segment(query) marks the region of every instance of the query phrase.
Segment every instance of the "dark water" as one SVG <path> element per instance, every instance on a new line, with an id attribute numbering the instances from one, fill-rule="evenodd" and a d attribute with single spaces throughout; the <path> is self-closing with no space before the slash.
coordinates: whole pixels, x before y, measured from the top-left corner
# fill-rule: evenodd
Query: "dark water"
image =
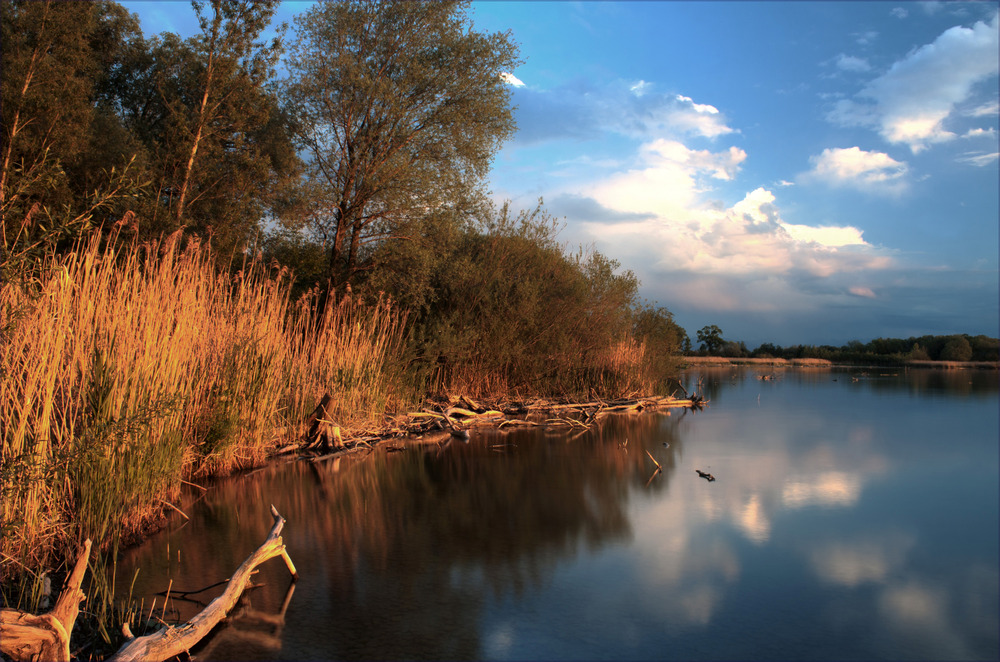
<path id="1" fill-rule="evenodd" d="M 199 503 L 188 508 L 193 521 L 134 550 L 118 566 L 119 593 L 140 567 L 132 593 L 149 601 L 172 580 L 173 595 L 224 580 L 267 535 L 271 502 L 287 519 L 284 538 L 301 577 L 293 586 L 281 560 L 270 560 L 230 620 L 192 654 L 199 659 L 838 659 L 998 659 L 999 524 L 998 377 L 994 371 L 782 371 L 774 381 L 757 379 L 765 370 L 726 368 L 687 375 L 688 385 L 712 400 L 706 411 L 610 417 L 599 430 L 579 436 L 527 432 L 474 434 L 470 443 L 428 444 L 393 453 L 386 448 L 324 463 L 290 462 L 215 485 Z M 165 617 L 188 619 L 201 605 L 171 598 Z M 650 451 L 665 470 L 650 480 L 655 467 L 644 451 Z M 698 477 L 696 468 L 715 475 L 714 483 Z M 193 596 L 208 602 L 220 589 Z"/>

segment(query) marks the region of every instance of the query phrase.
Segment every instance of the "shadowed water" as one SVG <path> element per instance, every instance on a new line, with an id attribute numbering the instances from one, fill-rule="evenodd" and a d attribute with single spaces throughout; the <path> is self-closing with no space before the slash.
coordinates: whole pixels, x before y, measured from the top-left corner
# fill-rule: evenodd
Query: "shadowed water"
<path id="1" fill-rule="evenodd" d="M 179 591 L 193 591 L 225 579 L 268 534 L 272 502 L 287 520 L 283 536 L 301 577 L 293 586 L 281 561 L 270 561 L 229 622 L 192 653 L 199 659 L 996 659 L 998 655 L 998 389 L 996 371 L 787 370 L 761 381 L 770 370 L 725 368 L 688 374 L 686 386 L 712 400 L 706 410 L 614 416 L 583 436 L 528 431 L 475 433 L 469 443 L 428 444 L 390 453 L 390 444 L 337 460 L 285 463 L 217 484 L 188 512 L 192 521 L 128 553 L 117 566 L 120 595 L 138 569 L 132 593 L 146 604 L 173 580 L 166 618 L 187 619 L 221 589 L 192 595 L 203 603 L 175 599 Z M 664 468 L 656 475 L 647 449 Z M 698 476 L 696 469 L 715 475 L 713 483 Z"/>

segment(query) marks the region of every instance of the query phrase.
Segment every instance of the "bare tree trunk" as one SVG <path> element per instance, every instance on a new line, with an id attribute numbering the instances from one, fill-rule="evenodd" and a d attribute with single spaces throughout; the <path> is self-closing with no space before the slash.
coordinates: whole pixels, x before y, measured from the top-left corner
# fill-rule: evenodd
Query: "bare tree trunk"
<path id="1" fill-rule="evenodd" d="M 20 107 L 14 115 L 3 158 L 2 169 L 0 173 L 0 207 L 4 203 L 6 196 L 7 181 L 13 153 L 13 149 L 16 138 L 23 126 L 19 126 L 20 118 Z M 35 66 L 39 59 L 39 50 L 37 45 L 33 52 L 21 91 L 22 99 L 26 96 L 35 73 Z M 51 3 L 46 1 L 42 24 L 38 29 L 39 34 L 44 34 L 46 21 Z"/>
<path id="2" fill-rule="evenodd" d="M 208 121 L 208 108 L 214 73 L 215 53 L 219 27 L 221 20 L 220 11 L 217 2 L 213 1 L 214 16 L 210 41 L 203 96 L 199 107 L 197 124 L 191 148 L 185 167 L 183 181 L 180 188 L 175 218 L 178 225 L 181 224 L 187 200 L 191 177 L 202 136 Z"/>

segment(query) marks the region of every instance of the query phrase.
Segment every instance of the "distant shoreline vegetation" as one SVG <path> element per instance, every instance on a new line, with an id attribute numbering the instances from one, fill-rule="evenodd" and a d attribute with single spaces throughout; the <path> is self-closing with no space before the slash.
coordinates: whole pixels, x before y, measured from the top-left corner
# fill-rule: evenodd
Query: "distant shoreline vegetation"
<path id="1" fill-rule="evenodd" d="M 828 359 L 810 358 L 787 359 L 781 358 L 742 357 L 686 356 L 680 359 L 680 369 L 697 367 L 730 365 L 735 366 L 768 366 L 812 368 L 853 367 L 903 367 L 949 369 L 1000 369 L 1000 362 L 992 361 L 953 361 L 905 360 L 901 362 L 893 362 L 889 361 L 860 363 L 835 362 Z"/>
<path id="2" fill-rule="evenodd" d="M 929 335 L 905 338 L 877 338 L 866 343 L 855 340 L 840 347 L 828 345 L 796 345 L 784 347 L 765 342 L 750 352 L 744 342 L 723 339 L 723 331 L 717 325 L 708 325 L 696 332 L 700 345 L 695 351 L 686 337 L 681 341 L 686 358 L 711 357 L 731 359 L 735 361 L 751 359 L 795 361 L 816 359 L 835 364 L 858 365 L 897 365 L 951 366 L 977 364 L 994 365 L 1000 360 L 1000 340 L 983 335 L 954 334 L 948 335 Z"/>

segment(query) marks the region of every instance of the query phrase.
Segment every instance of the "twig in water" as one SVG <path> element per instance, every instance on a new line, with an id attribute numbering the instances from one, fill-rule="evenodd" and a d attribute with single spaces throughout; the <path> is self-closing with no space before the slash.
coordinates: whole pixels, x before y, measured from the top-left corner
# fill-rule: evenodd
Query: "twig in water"
<path id="1" fill-rule="evenodd" d="M 178 513 L 186 519 L 184 520 L 190 520 L 189 516 L 188 516 L 182 511 L 178 508 L 172 504 L 164 500 L 160 499 L 160 502 L 174 510 Z"/>

